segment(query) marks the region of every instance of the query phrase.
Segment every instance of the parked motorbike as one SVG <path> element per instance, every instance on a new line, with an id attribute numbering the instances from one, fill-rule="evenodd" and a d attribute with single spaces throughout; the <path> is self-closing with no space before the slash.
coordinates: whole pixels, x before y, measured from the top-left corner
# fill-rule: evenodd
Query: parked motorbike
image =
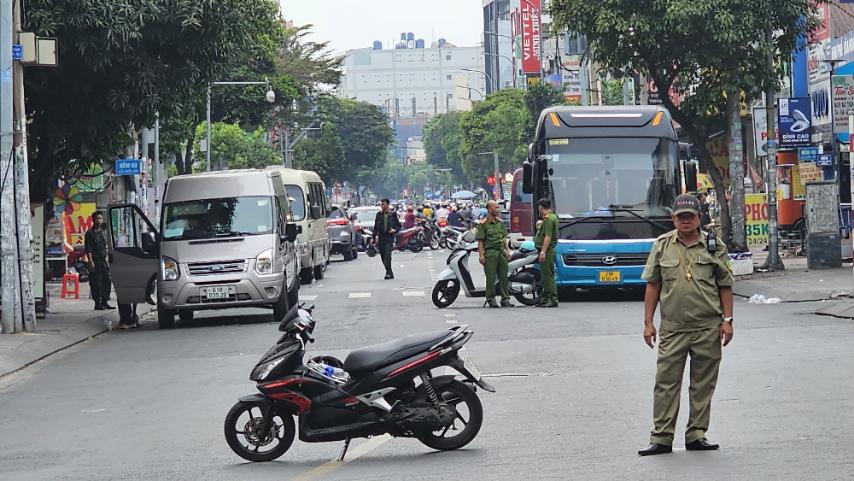
<path id="1" fill-rule="evenodd" d="M 425 245 L 419 234 L 423 231 L 422 227 L 418 226 L 402 230 L 395 235 L 395 243 L 392 250 L 402 251 L 409 250 L 414 253 L 422 251 Z M 372 231 L 366 228 L 362 228 L 373 243 Z"/>
<path id="2" fill-rule="evenodd" d="M 494 393 L 494 388 L 483 380 L 478 366 L 460 351 L 474 334 L 464 324 L 447 330 L 414 335 L 352 351 L 343 362 L 331 356 L 317 356 L 303 363 L 307 343 L 315 342 L 312 336 L 316 323 L 312 315 L 313 307 L 301 305 L 290 310 L 280 323 L 279 330 L 284 333 L 259 361 L 249 376 L 260 392 L 239 398 L 226 416 L 224 430 L 227 443 L 237 455 L 249 461 L 260 462 L 277 459 L 290 448 L 298 432 L 300 441 L 311 443 L 345 441 L 339 460 L 343 460 L 352 438 L 389 434 L 395 437 L 415 438 L 427 446 L 437 450 L 454 450 L 465 446 L 476 437 L 483 421 L 483 410 L 475 386 Z M 448 366 L 461 374 L 462 381 L 451 375 L 433 376 L 431 371 Z"/>
<path id="3" fill-rule="evenodd" d="M 428 236 L 429 236 L 428 244 L 431 250 L 438 250 L 441 246 L 441 232 L 435 221 L 428 219 L 424 226 Z"/>
<path id="4" fill-rule="evenodd" d="M 447 225 L 441 229 L 442 237 L 440 244 L 442 248 L 456 249 L 460 241 L 460 238 L 470 230 L 463 227 L 459 227 Z"/>
<path id="5" fill-rule="evenodd" d="M 472 252 L 477 252 L 478 246 L 476 242 L 472 242 L 471 236 L 467 235 L 461 239 L 461 245 L 450 254 L 447 260 L 448 267 L 439 274 L 437 282 L 432 292 L 432 301 L 437 307 L 442 308 L 448 307 L 455 301 L 459 294 L 462 286 L 466 297 L 485 297 L 485 289 L 475 289 L 468 265 L 468 260 Z M 519 302 L 527 306 L 533 306 L 540 302 L 542 287 L 538 262 L 538 252 L 534 247 L 533 242 L 528 242 L 512 254 L 508 265 L 509 291 Z"/>

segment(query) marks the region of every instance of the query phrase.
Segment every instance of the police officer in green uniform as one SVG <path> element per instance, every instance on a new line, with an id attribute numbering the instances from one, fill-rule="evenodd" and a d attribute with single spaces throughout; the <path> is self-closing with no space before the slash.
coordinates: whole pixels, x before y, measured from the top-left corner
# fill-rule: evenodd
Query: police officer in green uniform
<path id="1" fill-rule="evenodd" d="M 476 236 L 478 243 L 479 260 L 484 267 L 486 279 L 486 296 L 487 300 L 484 306 L 499 307 L 495 300 L 495 291 L 496 275 L 499 286 L 499 293 L 501 297 L 500 307 L 514 307 L 509 299 L 508 272 L 508 261 L 511 256 L 507 241 L 507 231 L 500 218 L 500 208 L 497 202 L 490 200 L 487 204 L 487 216 L 483 222 L 477 225 Z"/>
<path id="2" fill-rule="evenodd" d="M 541 220 L 535 239 L 535 245 L 539 252 L 540 274 L 543 288 L 540 300 L 536 307 L 558 308 L 558 297 L 555 276 L 555 265 L 556 247 L 558 235 L 558 219 L 551 211 L 551 203 L 549 199 L 543 198 L 538 201 L 538 210 Z"/>
<path id="3" fill-rule="evenodd" d="M 85 233 L 84 242 L 90 273 L 92 279 L 90 283 L 92 297 L 95 303 L 95 310 L 116 309 L 108 303 L 110 295 L 111 285 L 110 267 L 108 261 L 108 250 L 105 230 L 103 226 L 103 215 L 100 211 L 92 214 L 92 227 Z"/>
<path id="4" fill-rule="evenodd" d="M 645 297 L 644 340 L 652 348 L 655 344 L 657 333 L 653 320 L 657 304 L 661 304 L 658 355 L 654 393 L 653 414 L 654 419 L 649 446 L 637 452 L 642 456 L 671 452 L 679 406 L 681 387 L 686 360 L 690 355 L 690 410 L 685 435 L 686 449 L 699 451 L 716 450 L 720 445 L 707 442 L 706 433 L 709 426 L 711 402 L 717 381 L 722 350 L 733 338 L 733 277 L 729 266 L 726 247 L 716 239 L 700 229 L 700 201 L 692 195 L 682 194 L 676 198 L 673 208 L 673 221 L 676 229 L 659 237 L 655 242 L 642 275 L 647 282 Z"/>

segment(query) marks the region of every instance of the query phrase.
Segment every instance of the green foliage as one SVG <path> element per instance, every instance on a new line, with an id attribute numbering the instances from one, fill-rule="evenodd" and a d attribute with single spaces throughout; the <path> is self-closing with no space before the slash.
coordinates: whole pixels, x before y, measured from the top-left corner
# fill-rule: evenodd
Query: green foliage
<path id="1" fill-rule="evenodd" d="M 422 137 L 428 164 L 435 168 L 444 169 L 450 169 L 450 177 L 459 182 L 465 181 L 465 175 L 462 169 L 462 159 L 460 150 L 461 144 L 460 119 L 462 112 L 453 111 L 446 114 L 440 114 L 434 117 L 425 125 Z"/>
<path id="2" fill-rule="evenodd" d="M 264 131 L 246 132 L 237 124 L 217 122 L 211 125 L 211 157 L 212 167 L 218 166 L 223 169 L 261 168 L 282 163 L 282 156 L 270 146 L 264 137 Z M 199 151 L 197 146 L 193 155 L 198 159 L 193 166 L 195 172 L 205 171 L 204 152 Z M 201 139 L 206 137 L 205 124 L 201 124 L 196 127 L 195 137 Z"/>
<path id="3" fill-rule="evenodd" d="M 68 169 L 69 161 L 76 159 L 111 160 L 130 142 L 129 129 L 151 124 L 158 110 L 164 119 L 197 105 L 208 81 L 217 80 L 233 58 L 253 58 L 260 38 L 280 25 L 277 2 L 273 0 L 198 1 L 194 0 L 105 0 L 91 1 L 27 0 L 25 30 L 58 38 L 59 68 L 29 69 L 26 76 L 27 110 L 32 121 L 28 141 L 33 171 L 34 199 L 44 198 L 50 180 L 56 176 L 73 175 Z"/>
<path id="4" fill-rule="evenodd" d="M 553 106 L 565 104 L 565 99 L 561 91 L 547 84 L 537 84 L 539 85 L 530 86 L 525 93 L 525 102 L 529 115 L 529 122 L 526 136 L 528 140 L 533 139 L 537 123 L 543 109 Z"/>
<path id="5" fill-rule="evenodd" d="M 619 105 L 623 105 L 623 92 L 621 80 L 601 80 L 602 88 L 602 96 L 603 104 L 608 106 Z"/>

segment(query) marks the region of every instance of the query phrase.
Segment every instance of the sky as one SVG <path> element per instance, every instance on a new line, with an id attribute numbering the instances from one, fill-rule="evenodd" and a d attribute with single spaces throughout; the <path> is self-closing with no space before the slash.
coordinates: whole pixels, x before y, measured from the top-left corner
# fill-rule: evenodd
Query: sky
<path id="1" fill-rule="evenodd" d="M 381 40 L 386 49 L 393 40 L 398 42 L 401 32 L 413 32 L 416 38 L 424 38 L 428 47 L 432 41 L 442 38 L 458 46 L 474 46 L 480 44 L 482 29 L 482 0 L 280 0 L 285 18 L 294 21 L 295 25 L 313 24 L 314 35 L 309 38 L 314 41 L 329 41 L 333 52 L 342 53 L 350 49 L 371 47 L 374 40 Z"/>

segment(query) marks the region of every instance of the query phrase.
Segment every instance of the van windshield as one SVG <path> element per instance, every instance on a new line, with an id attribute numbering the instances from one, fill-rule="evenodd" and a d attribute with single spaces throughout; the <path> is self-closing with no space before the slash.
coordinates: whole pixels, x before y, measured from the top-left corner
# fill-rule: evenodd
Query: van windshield
<path id="1" fill-rule="evenodd" d="M 165 204 L 163 227 L 163 240 L 171 240 L 207 239 L 219 237 L 266 234 L 272 233 L 274 227 L 272 198 L 265 196 L 247 196 L 226 198 L 204 199 Z"/>
<path id="2" fill-rule="evenodd" d="M 305 197 L 301 188 L 296 185 L 285 185 L 288 196 L 291 198 L 291 209 L 293 217 L 292 221 L 300 221 L 305 219 Z"/>

